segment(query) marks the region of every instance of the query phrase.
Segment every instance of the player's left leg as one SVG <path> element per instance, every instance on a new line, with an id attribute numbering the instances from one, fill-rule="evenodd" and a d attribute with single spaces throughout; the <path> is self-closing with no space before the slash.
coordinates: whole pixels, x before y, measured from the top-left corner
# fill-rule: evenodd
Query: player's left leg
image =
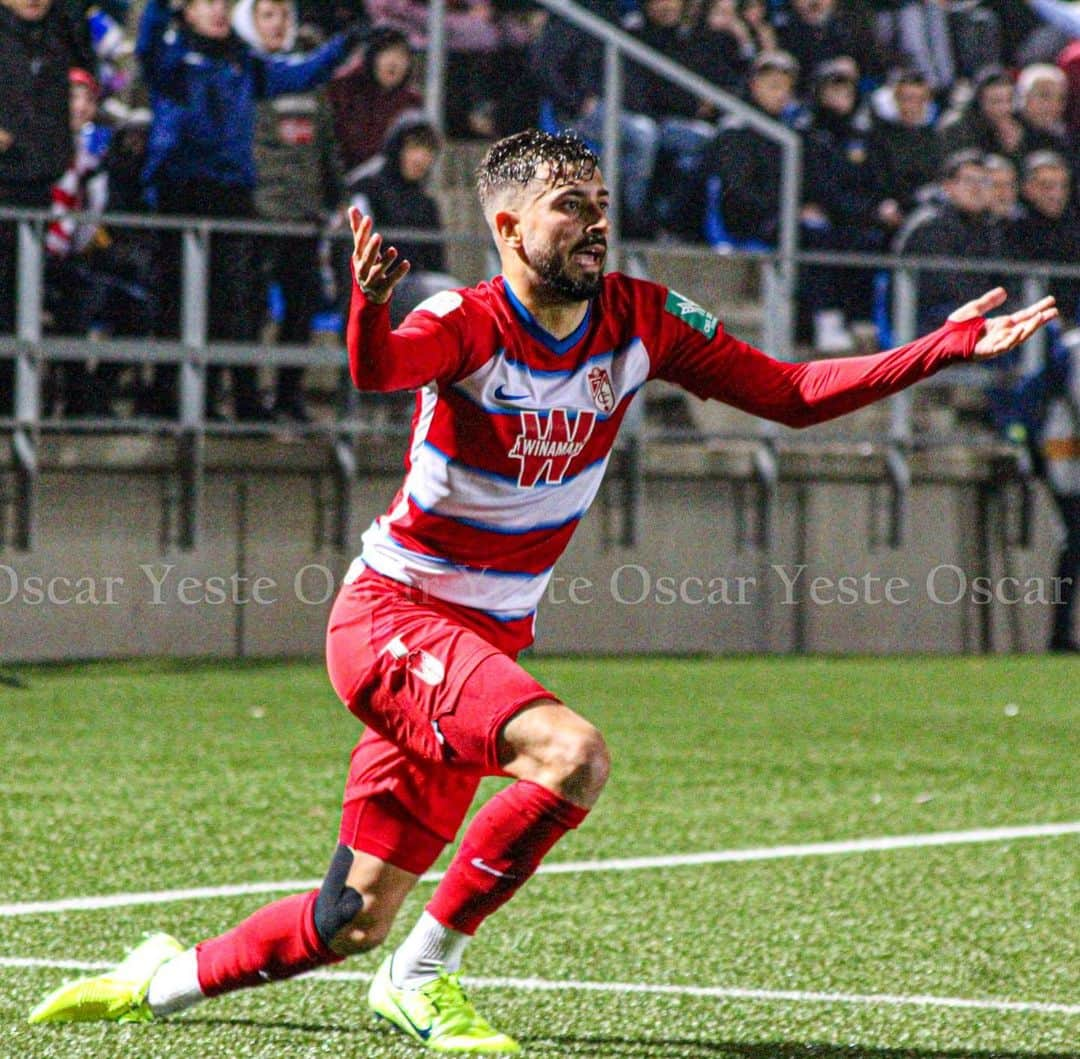
<path id="1" fill-rule="evenodd" d="M 147 1021 L 188 1009 L 206 998 L 285 979 L 343 960 L 347 955 L 373 949 L 383 942 L 402 903 L 417 881 L 420 873 L 407 871 L 378 857 L 343 845 L 338 846 L 321 888 L 272 902 L 223 934 L 187 949 L 168 934 L 152 934 L 119 964 L 103 974 L 65 984 L 44 998 L 30 1014 L 31 1023 L 90 1021 Z M 431 859 L 438 855 L 442 842 L 429 842 Z"/>

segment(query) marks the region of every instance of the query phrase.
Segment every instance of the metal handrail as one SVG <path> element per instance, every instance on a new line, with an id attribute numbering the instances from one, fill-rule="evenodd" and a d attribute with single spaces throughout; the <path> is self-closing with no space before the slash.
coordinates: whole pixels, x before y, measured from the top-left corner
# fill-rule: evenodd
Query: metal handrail
<path id="1" fill-rule="evenodd" d="M 203 438 L 209 435 L 267 435 L 283 429 L 274 424 L 208 423 L 201 411 L 207 363 L 343 367 L 342 346 L 263 346 L 252 343 L 211 343 L 207 341 L 206 292 L 209 264 L 209 239 L 216 233 L 242 232 L 258 236 L 307 237 L 327 231 L 317 225 L 120 214 L 75 214 L 76 219 L 122 227 L 180 232 L 184 245 L 183 322 L 181 340 L 90 340 L 41 334 L 44 256 L 41 237 L 50 216 L 46 210 L 0 209 L 0 220 L 16 220 L 19 230 L 19 311 L 16 337 L 0 338 L 0 353 L 16 357 L 15 416 L 0 420 L 0 430 L 10 430 L 17 477 L 17 542 L 28 548 L 33 536 L 35 482 L 38 475 L 37 438 L 44 431 L 165 433 L 175 435 L 180 443 L 176 465 L 181 479 L 180 546 L 194 547 L 200 493 Z M 181 364 L 179 419 L 43 420 L 40 413 L 41 362 L 92 360 Z M 1004 259 L 980 261 L 889 255 L 806 252 L 795 254 L 794 263 L 891 269 L 894 273 L 894 326 L 898 342 L 913 337 L 918 297 L 916 277 L 924 269 L 1023 275 L 1025 300 L 1037 297 L 1049 279 L 1080 276 L 1080 267 Z M 900 543 L 908 484 L 907 453 L 912 449 L 910 393 L 892 397 L 892 424 L 885 439 L 892 492 L 892 543 Z M 342 535 L 348 524 L 348 446 L 370 432 L 348 412 L 330 422 L 289 429 L 291 433 L 327 440 L 341 469 L 339 487 L 343 507 L 335 523 Z M 386 230 L 387 239 L 433 243 L 487 244 L 486 236 L 405 229 Z M 770 536 L 769 476 L 763 464 L 756 470 L 762 488 L 759 542 L 766 545 Z M 765 446 L 780 430 L 767 423 L 743 438 Z M 642 475 L 641 460 L 633 460 L 630 469 L 637 480 Z M 774 272 L 774 282 L 765 285 L 775 299 L 781 296 Z M 778 253 L 745 255 L 776 263 Z M 625 489 L 628 498 L 639 494 L 640 481 Z M 636 530 L 636 519 L 626 518 L 629 534 Z M 664 440 L 646 431 L 641 440 Z M 964 376 L 966 382 L 978 384 L 980 376 Z M 695 440 L 713 436 L 695 432 Z M 991 372 L 980 375 L 989 384 Z M 333 235 L 347 240 L 346 231 Z"/>
<path id="2" fill-rule="evenodd" d="M 799 191 L 802 180 L 802 139 L 795 131 L 683 66 L 571 0 L 537 0 L 541 7 L 605 44 L 604 105 L 604 159 L 613 200 L 618 208 L 619 144 L 618 114 L 622 111 L 622 59 L 626 57 L 670 82 L 745 122 L 781 146 L 783 157 L 780 188 L 780 253 L 771 259 L 771 267 L 778 271 L 777 280 L 785 300 L 771 322 L 774 335 L 770 344 L 774 355 L 789 359 L 793 348 L 794 318 L 787 310 L 795 287 L 795 260 L 799 239 Z M 430 8 L 443 4 L 446 0 L 434 0 Z"/>

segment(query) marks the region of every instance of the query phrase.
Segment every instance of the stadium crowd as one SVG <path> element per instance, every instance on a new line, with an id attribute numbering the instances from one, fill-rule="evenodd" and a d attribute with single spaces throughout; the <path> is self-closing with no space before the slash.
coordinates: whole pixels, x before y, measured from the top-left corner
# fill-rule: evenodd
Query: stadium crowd
<path id="1" fill-rule="evenodd" d="M 103 336 L 179 336 L 182 245 L 178 231 L 117 230 L 73 217 L 75 213 L 133 212 L 318 223 L 331 233 L 350 202 L 361 202 L 381 227 L 441 228 L 439 206 L 426 185 L 443 142 L 424 114 L 419 72 L 426 43 L 427 5 L 417 0 L 143 0 L 135 10 L 118 0 L 0 0 L 0 206 L 48 208 L 45 326 L 55 333 Z M 806 149 L 800 214 L 804 247 L 1073 262 L 1080 242 L 1076 187 L 1080 156 L 1080 5 L 1062 0 L 588 0 L 584 5 L 667 56 L 800 132 Z M 768 246 L 776 241 L 781 159 L 775 142 L 636 64 L 628 65 L 622 115 L 623 226 L 627 235 L 710 243 L 718 249 Z M 445 130 L 450 137 L 487 139 L 534 123 L 598 140 L 603 121 L 601 45 L 526 0 L 450 0 L 446 28 L 450 57 Z M 212 238 L 207 332 L 211 341 L 308 343 L 314 320 L 341 307 L 340 267 L 326 240 L 229 232 Z M 123 394 L 140 414 L 177 415 L 177 371 L 80 362 L 61 365 L 46 390 L 48 414 L 108 417 Z M 805 269 L 799 287 L 801 328 L 820 353 L 840 354 L 854 346 L 849 323 L 874 318 L 876 278 L 866 270 Z M 270 395 L 261 394 L 253 366 L 209 372 L 206 414 L 243 420 L 308 420 L 300 368 L 280 369 Z M 921 323 L 929 327 L 985 283 L 979 276 L 931 272 L 920 280 Z M 0 335 L 15 329 L 15 226 L 0 223 Z M 446 271 L 442 249 L 429 243 L 407 249 L 422 274 Z M 1080 286 L 1062 282 L 1054 290 L 1068 323 L 1075 322 Z M 0 415 L 11 412 L 13 361 L 0 358 Z"/>

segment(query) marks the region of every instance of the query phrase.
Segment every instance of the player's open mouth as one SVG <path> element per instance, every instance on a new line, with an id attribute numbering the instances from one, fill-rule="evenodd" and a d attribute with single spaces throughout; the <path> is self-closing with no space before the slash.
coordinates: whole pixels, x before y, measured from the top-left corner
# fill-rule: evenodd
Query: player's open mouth
<path id="1" fill-rule="evenodd" d="M 606 253 L 606 247 L 601 245 L 593 245 L 576 250 L 573 255 L 574 259 L 579 265 L 590 266 L 598 268 L 602 266 Z"/>

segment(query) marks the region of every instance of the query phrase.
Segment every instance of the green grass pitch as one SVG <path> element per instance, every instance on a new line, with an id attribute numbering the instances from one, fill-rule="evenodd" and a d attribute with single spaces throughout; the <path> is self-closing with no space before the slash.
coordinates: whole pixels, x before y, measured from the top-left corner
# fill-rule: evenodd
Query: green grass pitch
<path id="1" fill-rule="evenodd" d="M 526 990 L 519 983 L 478 985 L 473 992 L 485 1013 L 521 1040 L 529 1058 L 903 1059 L 1080 1055 L 1080 836 L 1073 834 L 919 848 L 539 876 L 479 933 L 465 971 L 480 977 L 565 983 L 552 991 Z M 188 942 L 219 932 L 269 898 L 249 895 L 77 911 L 12 914 L 12 904 L 94 895 L 318 878 L 334 846 L 341 786 L 358 725 L 336 700 L 316 663 L 220 664 L 141 663 L 22 668 L 23 689 L 0 685 L 0 925 L 0 1058 L 233 1059 L 324 1056 L 388 1059 L 419 1054 L 371 1021 L 362 1000 L 363 981 L 312 977 L 218 999 L 179 1017 L 149 1026 L 28 1027 L 24 1015 L 41 994 L 73 975 L 49 961 L 112 962 L 148 928 L 167 929 Z M 1080 820 L 1080 671 L 1070 659 L 1040 658 L 529 660 L 529 668 L 606 732 L 616 764 L 609 788 L 587 824 L 556 848 L 550 862 L 680 854 Z M 788 998 L 621 991 L 613 983 L 791 992 Z M 919 996 L 1049 1005 L 1025 1010 L 902 1003 Z M 405 909 L 392 944 L 421 908 L 432 884 L 423 882 Z M 378 956 L 354 958 L 335 970 L 371 972 Z"/>

